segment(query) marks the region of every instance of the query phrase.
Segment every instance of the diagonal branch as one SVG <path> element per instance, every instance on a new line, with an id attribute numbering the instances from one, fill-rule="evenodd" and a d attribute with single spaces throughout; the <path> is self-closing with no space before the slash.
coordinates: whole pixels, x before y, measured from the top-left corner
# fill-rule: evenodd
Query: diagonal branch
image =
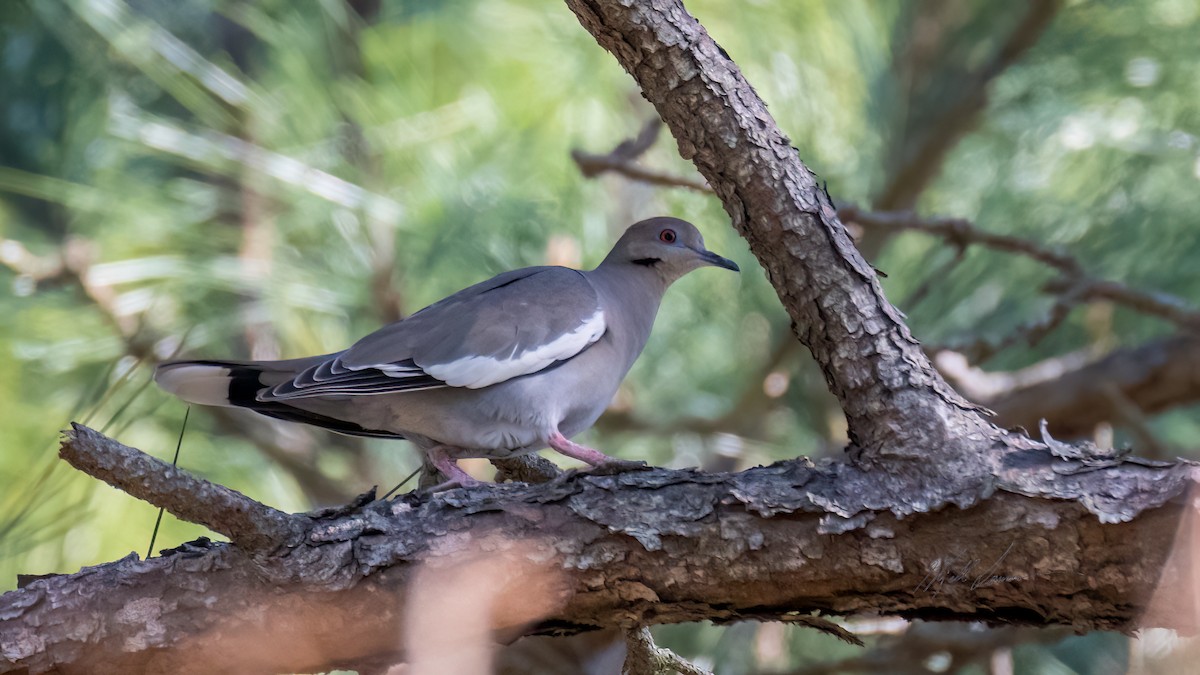
<path id="1" fill-rule="evenodd" d="M 605 173 L 616 173 L 630 180 L 656 186 L 677 188 L 681 187 L 709 194 L 713 193 L 712 188 L 706 183 L 689 178 L 644 167 L 636 162 L 656 141 L 662 126 L 660 120 L 653 120 L 646 124 L 636 137 L 622 141 L 611 152 L 604 154 L 595 154 L 576 149 L 571 152 L 571 157 L 585 178 L 594 178 Z"/>
<path id="2" fill-rule="evenodd" d="M 661 675 L 675 673 L 682 675 L 712 675 L 712 673 L 695 665 L 669 650 L 657 646 L 648 628 L 642 627 L 627 631 L 626 637 L 628 648 L 622 675 Z"/>
<path id="3" fill-rule="evenodd" d="M 585 178 L 593 178 L 608 171 L 618 173 L 632 180 L 649 184 L 670 187 L 681 187 L 704 193 L 712 193 L 712 189 L 704 182 L 646 168 L 637 163 L 637 159 L 649 149 L 657 139 L 662 125 L 659 120 L 652 120 L 643 127 L 637 137 L 623 141 L 610 152 L 604 155 L 589 153 L 576 149 L 571 152 L 572 158 Z"/>
<path id="4" fill-rule="evenodd" d="M 275 510 L 226 487 L 211 483 L 139 451 L 116 442 L 82 425 L 76 424 L 66 433 L 59 455 L 74 467 L 138 498 L 165 509 L 181 519 L 203 525 L 228 537 L 248 552 L 266 552 L 292 542 L 304 528 L 303 518 Z"/>
<path id="5" fill-rule="evenodd" d="M 975 410 L 943 382 L 910 334 L 899 313 L 884 297 L 874 271 L 858 252 L 830 200 L 737 67 L 679 2 L 623 3 L 612 0 L 566 0 L 581 22 L 634 78 L 677 140 L 682 157 L 692 160 L 722 202 L 733 223 L 763 265 L 792 321 L 798 338 L 811 350 L 845 413 L 856 457 L 871 462 L 882 449 L 928 459 L 926 448 L 938 445 L 932 438 L 971 436 L 989 428 Z M 889 401 L 885 408 L 871 402 Z"/>

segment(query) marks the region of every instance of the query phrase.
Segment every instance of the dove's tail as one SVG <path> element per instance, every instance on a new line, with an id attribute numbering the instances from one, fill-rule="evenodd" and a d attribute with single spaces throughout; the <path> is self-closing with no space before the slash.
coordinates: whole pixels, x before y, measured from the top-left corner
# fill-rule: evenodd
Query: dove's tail
<path id="1" fill-rule="evenodd" d="M 369 429 L 341 417 L 345 410 L 313 410 L 311 405 L 300 408 L 288 403 L 259 400 L 258 395 L 265 389 L 292 379 L 299 373 L 334 356 L 324 355 L 309 358 L 280 361 L 239 361 L 195 360 L 165 362 L 156 368 L 154 378 L 159 387 L 189 403 L 212 406 L 245 408 L 269 417 L 318 426 L 348 435 L 390 438 L 404 438 L 399 433 Z"/>
<path id="2" fill-rule="evenodd" d="M 227 361 L 205 360 L 174 361 L 161 364 L 156 369 L 154 378 L 159 387 L 185 401 L 196 404 L 213 406 L 257 408 L 260 403 L 256 397 L 263 389 L 291 379 L 314 359 L 298 359 L 286 361 Z"/>

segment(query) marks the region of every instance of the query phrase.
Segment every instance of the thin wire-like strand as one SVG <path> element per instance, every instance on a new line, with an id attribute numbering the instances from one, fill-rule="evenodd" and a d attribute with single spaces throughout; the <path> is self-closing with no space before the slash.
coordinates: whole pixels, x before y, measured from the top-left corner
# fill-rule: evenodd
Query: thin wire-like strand
<path id="1" fill-rule="evenodd" d="M 146 559 L 148 559 L 153 555 L 153 551 L 156 539 L 164 513 L 165 509 L 160 507 L 156 519 L 147 553 Z M 177 444 L 172 462 L 172 466 L 177 466 L 177 463 L 190 412 L 190 406 L 186 409 Z"/>
<path id="2" fill-rule="evenodd" d="M 422 469 L 419 467 L 407 477 L 381 497 L 380 499 L 386 499 L 396 492 L 420 473 Z"/>

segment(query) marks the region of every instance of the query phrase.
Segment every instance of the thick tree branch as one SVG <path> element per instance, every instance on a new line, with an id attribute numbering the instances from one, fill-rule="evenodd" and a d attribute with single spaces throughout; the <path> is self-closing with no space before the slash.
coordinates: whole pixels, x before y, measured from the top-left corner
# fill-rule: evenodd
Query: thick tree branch
<path id="1" fill-rule="evenodd" d="M 864 504 L 894 504 L 897 475 L 837 463 L 817 468 L 798 460 L 730 475 L 659 469 L 616 476 L 568 475 L 543 485 L 494 485 L 313 515 L 302 538 L 282 527 L 277 542 L 292 541 L 285 553 L 262 558 L 236 546 L 199 542 L 144 562 L 132 557 L 69 575 L 43 579 L 0 597 L 0 672 L 116 672 L 312 671 L 402 660 L 411 583 L 422 568 L 440 569 L 476 557 L 523 569 L 515 597 L 497 603 L 489 625 L 502 636 L 573 633 L 596 628 L 683 621 L 764 619 L 810 623 L 812 610 L 834 615 L 868 612 L 916 618 L 1069 625 L 1077 630 L 1163 625 L 1194 631 L 1200 618 L 1182 604 L 1146 618 L 1141 615 L 1156 583 L 1173 584 L 1191 568 L 1166 565 L 1183 498 L 1200 477 L 1194 465 L 1134 463 L 1083 455 L 1065 458 L 1032 445 L 995 462 L 994 496 L 969 509 L 926 510 L 940 501 L 941 485 L 908 483 L 904 497 L 924 512 L 901 520 L 861 510 Z M 193 493 L 191 503 L 205 503 L 211 488 L 123 448 L 123 461 L 86 469 L 152 495 Z M 79 452 L 116 443 L 82 430 L 66 442 Z M 186 518 L 211 518 L 187 503 L 165 506 Z M 512 604 L 530 593 L 552 599 L 533 609 Z M 271 521 L 277 516 L 251 508 L 241 517 Z"/>

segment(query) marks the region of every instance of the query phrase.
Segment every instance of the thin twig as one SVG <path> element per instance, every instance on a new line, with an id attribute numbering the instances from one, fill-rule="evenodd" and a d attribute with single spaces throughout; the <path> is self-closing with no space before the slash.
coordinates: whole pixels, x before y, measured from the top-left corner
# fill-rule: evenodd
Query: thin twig
<path id="1" fill-rule="evenodd" d="M 852 206 L 839 208 L 839 215 L 844 222 L 860 224 L 863 228 L 894 233 L 908 230 L 921 232 L 938 237 L 959 249 L 976 245 L 1011 254 L 1024 256 L 1058 270 L 1062 276 L 1046 284 L 1042 290 L 1059 295 L 1059 301 L 1044 318 L 1029 323 L 1000 342 L 1002 346 L 989 350 L 990 355 L 1038 329 L 1043 335 L 1058 325 L 1073 306 L 1084 301 L 1106 300 L 1170 321 L 1187 330 L 1200 331 L 1200 313 L 1184 300 L 1166 293 L 1136 289 L 1115 281 L 1099 279 L 1088 274 L 1081 262 L 1069 253 L 1023 238 L 985 231 L 962 218 L 922 218 L 910 212 L 868 212 Z"/>
<path id="2" fill-rule="evenodd" d="M 382 500 L 388 499 L 406 484 L 414 478 L 423 470 L 423 466 L 414 470 L 406 477 L 381 497 L 379 498 Z"/>
<path id="3" fill-rule="evenodd" d="M 996 250 L 1026 256 L 1059 270 L 1065 275 L 1075 276 L 1084 274 L 1082 266 L 1074 257 L 1063 251 L 1022 238 L 990 232 L 977 227 L 968 220 L 960 218 L 928 218 L 919 216 L 910 211 L 868 211 L 852 206 L 843 206 L 838 209 L 839 217 L 846 223 L 857 223 L 867 229 L 884 230 L 892 234 L 904 231 L 918 231 L 942 238 L 946 242 L 959 248 L 977 244 Z"/>
<path id="4" fill-rule="evenodd" d="M 184 434 L 190 414 L 191 407 L 189 405 L 185 411 L 185 415 L 181 427 L 172 461 L 171 466 L 177 467 Z M 157 514 L 146 556 L 147 560 L 152 557 L 155 543 L 165 511 L 165 508 L 160 507 Z"/>
<path id="5" fill-rule="evenodd" d="M 1145 314 L 1154 315 L 1172 322 L 1185 329 L 1200 331 L 1200 312 L 1192 308 L 1188 302 L 1176 296 L 1157 291 L 1145 291 L 1131 288 L 1115 281 L 1086 277 L 1076 282 L 1082 299 L 1090 300 L 1107 300 L 1127 307 Z M 1057 279 L 1046 284 L 1045 290 L 1058 293 L 1071 280 Z"/>
<path id="6" fill-rule="evenodd" d="M 614 172 L 636 181 L 660 186 L 685 188 L 704 193 L 712 194 L 712 189 L 706 182 L 648 169 L 637 164 L 637 159 L 649 149 L 657 139 L 662 126 L 661 120 L 655 119 L 645 125 L 636 137 L 622 142 L 607 154 L 592 154 L 577 149 L 571 151 L 571 155 L 584 177 L 591 178 L 607 172 Z"/>
<path id="7" fill-rule="evenodd" d="M 712 194 L 712 190 L 708 183 L 645 168 L 631 161 L 615 158 L 609 155 L 596 155 L 574 150 L 570 154 L 583 174 L 590 177 L 607 172 L 614 172 L 637 181 L 660 186 L 685 188 L 703 193 Z"/>

